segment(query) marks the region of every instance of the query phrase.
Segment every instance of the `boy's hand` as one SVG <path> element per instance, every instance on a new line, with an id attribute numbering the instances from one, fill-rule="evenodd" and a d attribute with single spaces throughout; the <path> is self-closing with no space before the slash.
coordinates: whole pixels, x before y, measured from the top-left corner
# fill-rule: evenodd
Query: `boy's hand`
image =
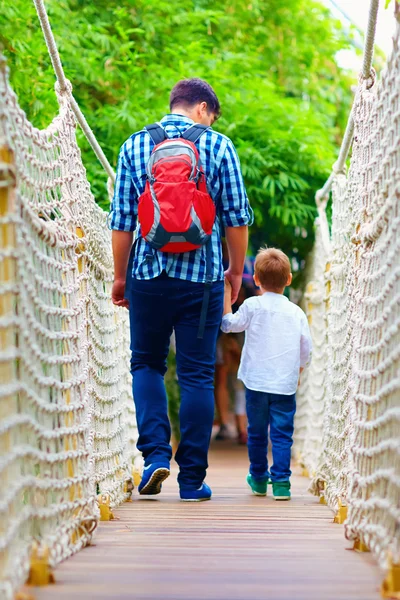
<path id="1" fill-rule="evenodd" d="M 232 312 L 232 287 L 230 282 L 225 276 L 224 285 L 224 315 Z"/>
<path id="2" fill-rule="evenodd" d="M 225 282 L 227 279 L 231 286 L 231 305 L 237 300 L 240 290 L 242 283 L 242 274 L 233 274 L 229 268 L 225 273 Z"/>

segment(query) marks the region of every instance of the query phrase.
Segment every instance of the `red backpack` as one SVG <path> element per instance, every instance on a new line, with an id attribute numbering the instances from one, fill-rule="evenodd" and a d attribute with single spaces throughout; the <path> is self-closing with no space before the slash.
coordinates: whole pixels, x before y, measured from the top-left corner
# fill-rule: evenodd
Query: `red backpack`
<path id="1" fill-rule="evenodd" d="M 211 236 L 216 214 L 215 205 L 207 190 L 206 182 L 195 143 L 209 127 L 197 123 L 187 129 L 180 138 L 168 138 L 163 128 L 158 123 L 145 128 L 151 137 L 155 145 L 146 168 L 147 179 L 144 193 L 139 197 L 138 218 L 141 229 L 141 235 L 153 248 L 164 252 L 181 253 L 197 249 L 206 244 Z"/>

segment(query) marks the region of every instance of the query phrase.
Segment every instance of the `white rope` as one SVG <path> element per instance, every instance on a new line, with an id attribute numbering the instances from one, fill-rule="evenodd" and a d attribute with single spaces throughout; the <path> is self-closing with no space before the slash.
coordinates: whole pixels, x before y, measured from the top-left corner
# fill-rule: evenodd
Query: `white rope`
<path id="1" fill-rule="evenodd" d="M 115 173 L 98 142 L 86 119 L 72 95 L 72 86 L 65 76 L 61 61 L 54 37 L 43 0 L 33 0 L 35 5 L 47 46 L 51 60 L 58 82 L 58 89 L 61 94 L 67 94 L 70 98 L 70 105 L 81 128 L 95 154 L 105 170 L 112 183 L 115 183 Z"/>
<path id="2" fill-rule="evenodd" d="M 312 368 L 305 372 L 299 392 L 295 448 L 298 456 L 312 476 L 312 492 L 323 495 L 330 508 L 336 512 L 341 505 L 347 507 L 346 536 L 367 546 L 384 569 L 392 564 L 400 564 L 400 436 L 400 270 L 398 259 L 400 252 L 400 59 L 400 24 L 397 23 L 393 49 L 379 83 L 371 86 L 368 80 L 360 78 L 352 113 L 354 132 L 350 167 L 347 175 L 338 168 L 332 176 L 332 221 L 329 251 L 326 256 L 326 269 L 319 261 L 326 250 L 321 248 L 321 221 L 317 221 L 316 246 L 310 262 L 304 299 L 315 346 Z M 317 196 L 318 209 L 323 211 L 327 196 Z M 321 410 L 324 414 L 322 439 L 318 430 L 321 426 Z"/>
<path id="3" fill-rule="evenodd" d="M 371 0 L 369 14 L 367 30 L 365 40 L 362 69 L 359 77 L 363 80 L 371 79 L 371 83 L 367 84 L 371 87 L 375 81 L 375 74 L 372 65 L 376 28 L 379 5 L 379 0 Z M 316 194 L 316 201 L 317 201 L 329 195 L 335 174 L 343 172 L 352 142 L 354 130 L 353 108 L 352 106 L 342 143 L 340 149 L 338 158 L 332 168 L 332 172 L 325 184 Z"/>
<path id="4" fill-rule="evenodd" d="M 376 31 L 377 19 L 379 7 L 379 0 L 372 0 L 370 3 L 367 31 L 365 40 L 363 62 L 361 73 L 364 80 L 366 80 L 373 76 L 372 65 L 374 50 L 374 44 Z"/>
<path id="5" fill-rule="evenodd" d="M 129 497 L 133 470 L 141 462 L 135 445 L 137 434 L 131 386 L 128 313 L 111 303 L 113 268 L 110 232 L 106 225 L 107 214 L 98 207 L 90 190 L 76 138 L 76 122 L 69 93 L 58 91 L 59 113 L 47 129 L 38 131 L 27 119 L 10 87 L 4 60 L 0 54 L 0 363 L 2 376 L 0 383 L 0 522 L 0 599 L 10 600 L 28 575 L 33 542 L 37 542 L 41 551 L 48 548 L 50 562 L 53 566 L 89 543 L 98 519 L 97 492 L 107 497 L 111 505 L 116 505 Z M 3 157 L 11 158 L 8 165 Z"/>

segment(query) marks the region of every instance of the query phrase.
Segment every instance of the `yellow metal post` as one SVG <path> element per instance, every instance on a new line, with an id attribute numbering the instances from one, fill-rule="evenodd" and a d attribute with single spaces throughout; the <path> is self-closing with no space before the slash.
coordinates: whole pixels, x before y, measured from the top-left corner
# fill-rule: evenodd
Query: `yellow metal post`
<path id="1" fill-rule="evenodd" d="M 31 557 L 31 563 L 29 577 L 27 583 L 32 586 L 45 586 L 56 582 L 49 563 L 50 552 L 47 546 L 40 548 L 35 544 L 34 544 Z"/>
<path id="2" fill-rule="evenodd" d="M 389 562 L 389 568 L 385 579 L 381 587 L 381 593 L 383 598 L 388 598 L 396 600 L 400 600 L 400 563 L 398 564 L 393 563 L 391 556 Z"/>
<path id="3" fill-rule="evenodd" d="M 353 550 L 361 553 L 370 552 L 370 550 L 368 547 L 362 540 L 358 539 L 354 541 Z"/>
<path id="4" fill-rule="evenodd" d="M 141 481 L 142 478 L 141 473 L 135 466 L 132 471 L 133 482 L 135 487 L 137 487 L 140 485 Z"/>
<path id="5" fill-rule="evenodd" d="M 342 524 L 346 521 L 347 517 L 347 506 L 342 505 L 340 498 L 338 501 L 338 510 L 335 517 L 334 518 L 334 523 L 341 524 Z"/>
<path id="6" fill-rule="evenodd" d="M 319 496 L 319 503 L 323 505 L 327 505 L 327 504 L 325 496 L 325 482 L 319 482 L 318 488 L 319 490 L 320 495 Z M 314 476 L 315 478 L 315 473 Z"/>
<path id="7" fill-rule="evenodd" d="M 110 497 L 104 494 L 99 494 L 97 498 L 99 506 L 100 512 L 100 521 L 109 521 L 114 519 L 114 516 L 111 509 L 110 504 Z"/>

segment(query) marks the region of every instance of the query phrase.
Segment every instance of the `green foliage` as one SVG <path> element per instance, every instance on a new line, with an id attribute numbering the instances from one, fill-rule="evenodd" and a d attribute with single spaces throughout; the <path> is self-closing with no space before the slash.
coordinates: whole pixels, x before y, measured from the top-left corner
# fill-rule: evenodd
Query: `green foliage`
<path id="1" fill-rule="evenodd" d="M 223 115 L 216 128 L 231 137 L 237 146 L 256 220 L 252 232 L 253 248 L 262 243 L 277 245 L 302 260 L 312 244 L 312 225 L 315 214 L 314 193 L 329 174 L 351 102 L 350 76 L 340 73 L 334 58 L 337 51 L 350 45 L 340 26 L 323 6 L 313 0 L 222 0 L 218 3 L 207 0 L 189 0 L 183 4 L 162 0 L 104 0 L 47 0 L 46 4 L 67 76 L 73 84 L 75 96 L 111 162 L 115 165 L 120 144 L 134 131 L 162 117 L 168 110 L 168 91 L 182 77 L 198 76 L 205 78 L 214 86 L 222 104 Z M 58 110 L 53 90 L 54 76 L 32 2 L 28 0 L 3 0 L 0 18 L 0 37 L 9 60 L 12 83 L 28 115 L 39 128 L 46 126 Z M 80 143 L 92 188 L 100 205 L 107 209 L 105 175 L 81 134 Z"/>

